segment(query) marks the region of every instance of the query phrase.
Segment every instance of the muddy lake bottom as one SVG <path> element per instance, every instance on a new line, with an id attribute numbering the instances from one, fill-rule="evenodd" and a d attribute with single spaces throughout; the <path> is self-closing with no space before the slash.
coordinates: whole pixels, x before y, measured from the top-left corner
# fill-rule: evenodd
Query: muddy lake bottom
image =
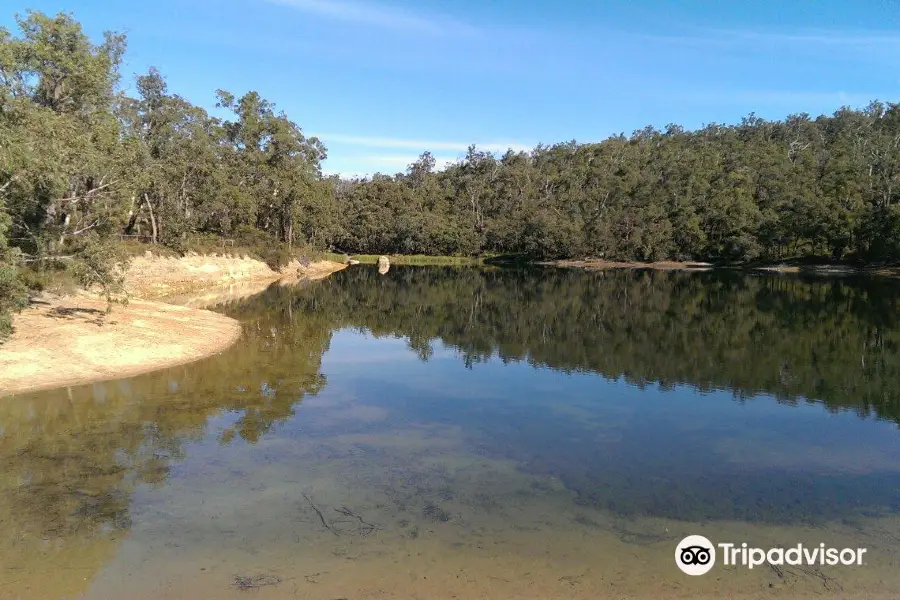
<path id="1" fill-rule="evenodd" d="M 883 307 L 898 307 L 897 285 L 844 281 L 832 285 L 797 278 L 689 273 L 498 272 L 475 269 L 394 267 L 385 276 L 360 265 L 313 284 L 268 290 L 256 298 L 215 308 L 244 322 L 243 340 L 220 356 L 134 378 L 0 399 L 0 523 L 6 532 L 0 545 L 0 598 L 295 598 L 360 600 L 382 598 L 894 598 L 900 595 L 900 440 L 894 393 L 900 386 L 893 350 L 900 331 Z M 715 567 L 703 577 L 684 576 L 674 562 L 676 544 L 690 534 L 755 547 L 827 546 L 868 549 L 862 566 Z M 855 309 L 857 294 L 879 310 Z"/>

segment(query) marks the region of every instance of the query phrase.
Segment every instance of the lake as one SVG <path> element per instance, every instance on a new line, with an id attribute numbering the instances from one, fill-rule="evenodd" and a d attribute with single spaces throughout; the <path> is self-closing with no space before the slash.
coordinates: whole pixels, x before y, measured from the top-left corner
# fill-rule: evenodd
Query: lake
<path id="1" fill-rule="evenodd" d="M 213 308 L 242 320 L 245 336 L 235 347 L 211 359 L 134 378 L 0 399 L 0 598 L 322 598 L 689 598 L 898 597 L 900 580 L 900 284 L 886 279 L 831 279 L 724 271 L 690 272 L 458 268 L 396 266 L 380 276 L 374 266 L 357 265 L 319 282 L 271 287 L 259 296 Z M 675 564 L 676 545 L 689 534 L 752 547 L 830 546 L 868 549 L 863 565 L 734 567 L 717 564 L 707 576 L 687 577 Z"/>

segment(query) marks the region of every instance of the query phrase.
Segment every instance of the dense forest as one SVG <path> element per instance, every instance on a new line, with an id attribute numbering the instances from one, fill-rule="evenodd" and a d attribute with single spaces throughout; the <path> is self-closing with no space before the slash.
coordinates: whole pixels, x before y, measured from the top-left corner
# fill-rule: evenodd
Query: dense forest
<path id="1" fill-rule="evenodd" d="M 126 45 L 125 36 L 107 32 L 102 42 L 89 39 L 73 16 L 32 13 L 18 19 L 18 32 L 0 30 L 0 330 L 8 327 L 8 311 L 20 305 L 26 291 L 19 274 L 24 269 L 68 269 L 85 284 L 114 285 L 122 240 L 135 239 L 184 251 L 198 238 L 225 237 L 283 258 L 303 247 L 351 252 L 463 255 L 510 254 L 529 258 L 596 257 L 633 260 L 694 259 L 735 262 L 821 256 L 866 261 L 900 260 L 900 106 L 875 102 L 860 110 L 841 108 L 831 116 L 792 115 L 779 122 L 749 116 L 736 125 L 711 124 L 693 132 L 671 124 L 662 131 L 650 127 L 595 143 L 569 142 L 498 155 L 472 147 L 457 163 L 439 171 L 427 150 L 404 173 L 349 180 L 321 173 L 326 147 L 255 91 L 238 95 L 219 89 L 217 108 L 232 115 L 221 119 L 170 91 L 163 76 L 154 68 L 130 81 L 120 72 Z"/>

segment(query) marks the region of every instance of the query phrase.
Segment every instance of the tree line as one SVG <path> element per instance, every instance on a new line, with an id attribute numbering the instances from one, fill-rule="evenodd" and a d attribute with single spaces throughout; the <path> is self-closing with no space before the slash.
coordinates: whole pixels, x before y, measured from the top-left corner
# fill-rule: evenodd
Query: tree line
<path id="1" fill-rule="evenodd" d="M 499 157 L 471 146 L 462 160 L 437 173 L 433 157 L 427 152 L 404 173 L 334 184 L 343 226 L 337 240 L 352 251 L 440 254 L 508 253 L 535 258 L 599 257 L 616 260 L 656 261 L 665 259 L 737 262 L 812 257 L 887 262 L 900 259 L 900 105 L 874 102 L 861 111 L 843 107 L 831 116 L 792 115 L 783 121 L 770 121 L 751 115 L 736 125 L 711 124 L 692 132 L 672 124 L 661 130 L 648 127 L 629 136 L 617 135 L 595 144 L 563 143 L 523 152 L 509 151 Z"/>
<path id="2" fill-rule="evenodd" d="M 0 29 L 0 330 L 9 328 L 8 312 L 21 305 L 26 291 L 19 275 L 22 269 L 68 269 L 86 284 L 114 285 L 122 256 L 119 240 L 133 237 L 183 251 L 199 236 L 230 238 L 284 258 L 298 246 L 364 253 L 417 253 L 433 255 L 511 254 L 528 258 L 595 257 L 634 260 L 689 259 L 744 261 L 823 256 L 873 261 L 900 259 L 900 106 L 875 102 L 860 110 L 842 108 L 831 116 L 792 115 L 780 122 L 749 116 L 736 125 L 711 124 L 692 132 L 676 125 L 613 136 L 599 143 L 540 145 L 528 152 L 489 153 L 472 146 L 460 160 L 441 171 L 427 150 L 403 173 L 349 180 L 321 173 L 326 147 L 255 91 L 238 95 L 219 89 L 216 106 L 230 115 L 221 119 L 169 90 L 162 74 L 154 68 L 135 77 L 130 95 L 120 69 L 127 44 L 124 35 L 108 32 L 100 43 L 91 40 L 72 15 L 31 12 L 17 19 L 18 32 Z"/>

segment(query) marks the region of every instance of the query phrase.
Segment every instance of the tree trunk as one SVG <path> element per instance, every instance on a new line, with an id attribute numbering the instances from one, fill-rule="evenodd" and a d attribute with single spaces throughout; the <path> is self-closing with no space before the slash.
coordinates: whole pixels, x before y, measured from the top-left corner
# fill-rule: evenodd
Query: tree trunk
<path id="1" fill-rule="evenodd" d="M 131 203 L 129 210 L 128 217 L 128 222 L 125 228 L 123 233 L 126 235 L 131 235 L 137 220 L 137 215 L 134 210 L 135 204 L 135 196 L 136 195 L 132 194 Z"/>
<path id="2" fill-rule="evenodd" d="M 58 243 L 59 248 L 62 248 L 65 239 L 66 233 L 67 228 L 71 221 L 71 213 L 67 212 L 64 219 L 62 226 L 62 230 L 59 238 Z"/>
<path id="3" fill-rule="evenodd" d="M 144 192 L 144 199 L 147 206 L 150 214 L 151 228 L 151 236 L 152 244 L 155 245 L 157 244 L 158 232 L 157 223 L 151 203 L 147 194 Z"/>

